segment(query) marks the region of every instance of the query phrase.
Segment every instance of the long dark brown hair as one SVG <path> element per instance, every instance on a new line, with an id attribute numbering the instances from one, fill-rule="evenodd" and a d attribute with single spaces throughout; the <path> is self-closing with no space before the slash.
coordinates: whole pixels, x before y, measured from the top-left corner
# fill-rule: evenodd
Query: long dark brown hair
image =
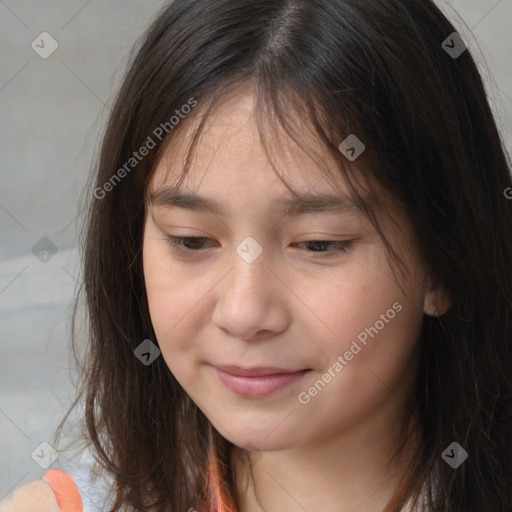
<path id="1" fill-rule="evenodd" d="M 333 156 L 360 206 L 381 233 L 373 205 L 359 194 L 362 176 L 375 195 L 384 192 L 405 210 L 414 228 L 421 257 L 431 278 L 447 290 L 452 300 L 451 309 L 441 317 L 424 316 L 416 384 L 407 407 L 416 413 L 420 441 L 408 473 L 388 509 L 398 511 L 426 487 L 429 512 L 512 512 L 512 203 L 503 192 L 511 186 L 510 164 L 488 102 L 480 74 L 469 49 L 456 56 L 447 52 L 442 43 L 456 30 L 431 0 L 175 0 L 164 7 L 136 47 L 111 112 L 88 200 L 87 227 L 83 244 L 83 286 L 88 328 L 79 391 L 71 410 L 84 399 L 83 434 L 103 470 L 114 478 L 112 510 L 186 511 L 206 503 L 209 510 L 237 510 L 230 456 L 233 445 L 221 436 L 173 377 L 162 356 L 146 367 L 133 352 L 147 338 L 158 345 L 149 314 L 142 264 L 142 242 L 148 182 L 168 142 L 187 128 L 189 120 L 201 113 L 201 124 L 190 137 L 190 155 L 198 142 L 205 120 L 229 91 L 249 83 L 257 96 L 256 114 L 262 135 L 280 125 L 298 142 L 306 125 Z M 352 172 L 338 146 L 350 134 L 355 134 L 367 147 L 357 161 L 358 174 Z M 442 452 L 455 440 L 470 454 L 468 460 L 455 470 L 442 460 Z M 75 326 L 80 294 L 75 304 L 72 347 L 77 352 Z M 133 153 L 148 145 L 153 147 L 135 163 Z M 385 241 L 393 261 L 399 262 L 391 246 Z M 184 105 L 198 104 L 185 116 Z M 169 121 L 180 110 L 179 124 Z M 410 425 L 403 424 L 404 442 Z M 57 440 L 68 413 L 57 430 Z"/>

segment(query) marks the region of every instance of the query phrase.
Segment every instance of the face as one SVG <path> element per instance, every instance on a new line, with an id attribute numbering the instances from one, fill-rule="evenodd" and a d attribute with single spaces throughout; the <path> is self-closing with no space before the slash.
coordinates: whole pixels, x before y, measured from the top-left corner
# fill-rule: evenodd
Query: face
<path id="1" fill-rule="evenodd" d="M 401 279 L 389 264 L 384 243 L 362 212 L 350 207 L 348 190 L 340 175 L 336 191 L 313 161 L 283 135 L 277 161 L 281 175 L 297 194 L 329 195 L 346 200 L 338 209 L 311 211 L 287 211 L 284 205 L 292 194 L 273 170 L 260 143 L 252 112 L 252 95 L 233 97 L 209 120 L 187 176 L 179 192 L 217 202 L 201 209 L 196 202 L 178 202 L 170 192 L 184 164 L 187 138 L 185 131 L 172 141 L 148 185 L 156 201 L 147 208 L 143 244 L 144 274 L 151 317 L 160 350 L 171 372 L 219 432 L 237 446 L 257 445 L 261 450 L 275 450 L 310 444 L 330 436 L 340 435 L 389 402 L 405 396 L 411 390 L 417 342 L 428 292 L 418 258 L 411 244 L 407 220 L 394 211 L 395 224 L 381 217 L 387 236 L 408 267 L 409 279 Z"/>

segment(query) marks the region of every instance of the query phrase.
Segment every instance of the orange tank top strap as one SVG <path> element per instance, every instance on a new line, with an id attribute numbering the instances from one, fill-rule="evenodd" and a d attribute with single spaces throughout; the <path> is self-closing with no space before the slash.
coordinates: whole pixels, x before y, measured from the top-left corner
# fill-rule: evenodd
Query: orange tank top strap
<path id="1" fill-rule="evenodd" d="M 80 492 L 75 482 L 71 476 L 63 471 L 55 469 L 46 472 L 43 478 L 51 487 L 56 497 L 57 502 L 62 512 L 83 512 L 83 504 Z"/>

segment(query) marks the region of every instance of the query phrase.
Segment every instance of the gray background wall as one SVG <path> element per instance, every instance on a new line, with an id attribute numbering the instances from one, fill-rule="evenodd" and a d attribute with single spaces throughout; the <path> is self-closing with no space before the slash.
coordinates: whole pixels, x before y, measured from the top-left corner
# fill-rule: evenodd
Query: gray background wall
<path id="1" fill-rule="evenodd" d="M 77 248 L 80 223 L 77 205 L 112 97 L 121 75 L 128 50 L 149 20 L 164 1 L 122 0 L 0 0 L 0 110 L 0 234 L 0 492 L 0 500 L 13 489 L 43 475 L 52 450 L 42 443 L 49 440 L 73 396 L 73 374 L 69 369 L 69 321 L 78 272 Z M 491 100 L 509 150 L 512 131 L 512 29 L 512 0 L 453 0 L 439 2 L 466 40 L 479 62 L 489 85 Z M 57 50 L 44 60 L 35 50 L 45 55 L 54 43 L 47 36 L 37 37 L 47 31 L 58 44 Z M 58 467 L 60 459 L 50 467 Z M 459 21 L 458 14 L 468 27 Z"/>

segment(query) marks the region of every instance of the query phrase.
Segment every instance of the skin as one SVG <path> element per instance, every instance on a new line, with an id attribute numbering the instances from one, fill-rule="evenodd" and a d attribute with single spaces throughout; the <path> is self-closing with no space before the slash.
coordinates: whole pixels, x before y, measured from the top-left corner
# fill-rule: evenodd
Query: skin
<path id="1" fill-rule="evenodd" d="M 387 236 L 406 262 L 410 278 L 397 280 L 388 261 L 385 245 L 363 213 L 312 213 L 287 218 L 275 207 L 276 201 L 291 194 L 267 161 L 253 117 L 253 95 L 246 93 L 231 96 L 209 121 L 182 189 L 219 200 L 227 210 L 224 215 L 153 206 L 148 206 L 143 241 L 144 273 L 152 322 L 161 352 L 171 372 L 220 433 L 238 447 L 252 446 L 252 479 L 238 449 L 232 453 L 240 512 L 321 510 L 325 512 L 382 511 L 394 493 L 412 453 L 410 448 L 390 468 L 386 466 L 394 449 L 405 400 L 410 393 L 417 364 L 418 337 L 424 312 L 431 314 L 435 300 L 439 315 L 448 307 L 441 290 L 433 289 L 419 262 L 408 220 L 398 211 L 391 212 L 403 230 L 382 217 Z M 220 381 L 213 365 L 221 364 L 313 370 L 300 380 L 268 397 L 249 398 L 236 395 Z M 279 140 L 277 162 L 282 175 L 295 191 L 334 192 L 315 163 L 284 134 Z M 397 302 L 403 307 L 306 406 L 298 401 L 298 394 L 307 390 L 348 350 L 358 334 L 374 324 Z M 194 127 L 195 120 L 172 140 L 149 183 L 150 190 L 175 183 L 183 165 L 188 131 Z M 256 260 L 248 264 L 235 250 L 247 236 L 252 236 L 264 250 Z M 346 252 L 327 251 L 304 243 L 311 240 L 355 240 Z M 209 238 L 194 246 L 200 251 L 172 249 L 166 235 Z M 336 177 L 342 190 L 348 190 L 340 175 Z M 316 149 L 328 160 L 321 147 Z"/>

